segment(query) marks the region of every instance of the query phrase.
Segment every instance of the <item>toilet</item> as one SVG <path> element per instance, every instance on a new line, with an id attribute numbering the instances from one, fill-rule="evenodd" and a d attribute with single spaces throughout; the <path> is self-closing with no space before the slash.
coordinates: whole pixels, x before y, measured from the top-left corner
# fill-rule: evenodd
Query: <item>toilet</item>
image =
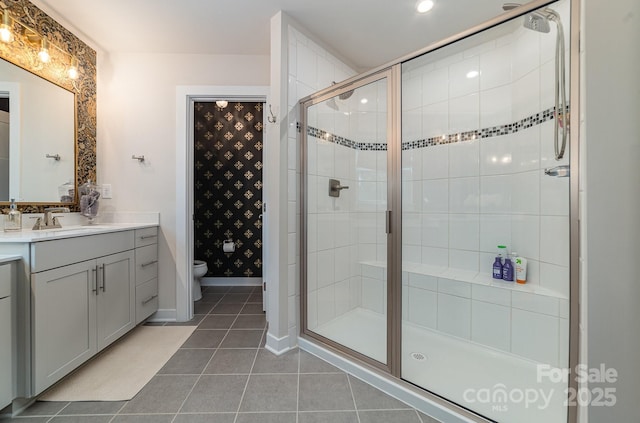
<path id="1" fill-rule="evenodd" d="M 193 267 L 193 280 L 192 293 L 193 301 L 199 301 L 202 297 L 201 283 L 200 282 L 202 277 L 205 276 L 208 270 L 207 263 L 201 260 L 194 260 Z"/>

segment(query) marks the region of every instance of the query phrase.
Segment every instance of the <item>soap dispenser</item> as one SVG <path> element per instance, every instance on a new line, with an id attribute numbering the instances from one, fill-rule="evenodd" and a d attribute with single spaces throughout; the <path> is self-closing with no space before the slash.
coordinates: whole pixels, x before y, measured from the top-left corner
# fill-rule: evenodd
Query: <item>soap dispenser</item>
<path id="1" fill-rule="evenodd" d="M 4 232 L 13 231 L 20 231 L 22 228 L 21 212 L 17 208 L 14 200 L 12 197 L 11 202 L 10 209 L 4 220 Z"/>

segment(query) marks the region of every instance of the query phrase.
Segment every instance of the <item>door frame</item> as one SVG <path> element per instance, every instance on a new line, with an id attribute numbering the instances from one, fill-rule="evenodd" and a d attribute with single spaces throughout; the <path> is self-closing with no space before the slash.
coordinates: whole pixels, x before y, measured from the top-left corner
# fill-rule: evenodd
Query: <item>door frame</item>
<path id="1" fill-rule="evenodd" d="M 244 102 L 253 101 L 268 103 L 270 90 L 270 86 L 176 86 L 176 241 L 175 250 L 176 272 L 176 320 L 182 322 L 193 319 L 192 283 L 192 263 L 194 258 L 193 203 L 194 196 L 193 177 L 194 156 L 193 111 L 193 102 L 198 101 L 206 101 L 227 100 Z M 268 171 L 266 165 L 263 170 L 263 174 Z M 263 250 L 263 263 L 266 263 Z M 266 147 L 266 131 L 264 143 Z"/>

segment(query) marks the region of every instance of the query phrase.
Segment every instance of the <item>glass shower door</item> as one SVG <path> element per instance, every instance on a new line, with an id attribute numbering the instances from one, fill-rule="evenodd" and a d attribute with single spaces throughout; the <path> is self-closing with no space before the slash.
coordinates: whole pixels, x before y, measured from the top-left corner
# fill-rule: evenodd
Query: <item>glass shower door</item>
<path id="1" fill-rule="evenodd" d="M 569 1 L 561 0 L 524 17 L 520 17 L 402 64 L 402 117 L 403 273 L 402 378 L 500 423 L 567 422 L 567 380 L 549 376 L 568 372 L 569 318 L 569 176 L 559 170 L 568 169 L 570 150 L 566 149 L 562 158 L 555 159 L 554 137 L 557 118 L 563 114 L 555 103 L 556 38 L 558 23 L 548 17 L 557 16 L 569 34 Z M 498 269 L 496 278 L 493 272 L 499 245 L 527 260 L 527 273 L 522 284 L 515 281 L 516 276 Z M 548 32 L 538 31 L 546 21 Z M 542 20 L 538 26 L 530 24 L 535 19 Z"/>
<path id="2" fill-rule="evenodd" d="M 306 319 L 306 333 L 340 349 L 347 349 L 378 366 L 387 364 L 387 235 L 385 225 L 387 206 L 387 143 L 389 131 L 387 104 L 388 78 L 383 75 L 368 78 L 359 86 L 318 100 L 307 108 L 303 152 L 302 192 L 306 209 L 303 213 L 303 227 L 306 231 L 306 258 L 303 262 L 303 278 L 306 282 L 306 301 L 303 305 L 303 314 Z"/>

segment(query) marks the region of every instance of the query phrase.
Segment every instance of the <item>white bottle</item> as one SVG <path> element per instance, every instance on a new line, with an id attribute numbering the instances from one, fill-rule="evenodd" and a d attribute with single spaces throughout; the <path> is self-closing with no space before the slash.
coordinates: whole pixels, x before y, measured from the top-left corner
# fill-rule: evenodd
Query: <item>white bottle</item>
<path id="1" fill-rule="evenodd" d="M 516 255 L 515 264 L 516 282 L 520 284 L 526 284 L 527 262 L 526 258 L 517 256 L 517 252 L 513 254 Z"/>

